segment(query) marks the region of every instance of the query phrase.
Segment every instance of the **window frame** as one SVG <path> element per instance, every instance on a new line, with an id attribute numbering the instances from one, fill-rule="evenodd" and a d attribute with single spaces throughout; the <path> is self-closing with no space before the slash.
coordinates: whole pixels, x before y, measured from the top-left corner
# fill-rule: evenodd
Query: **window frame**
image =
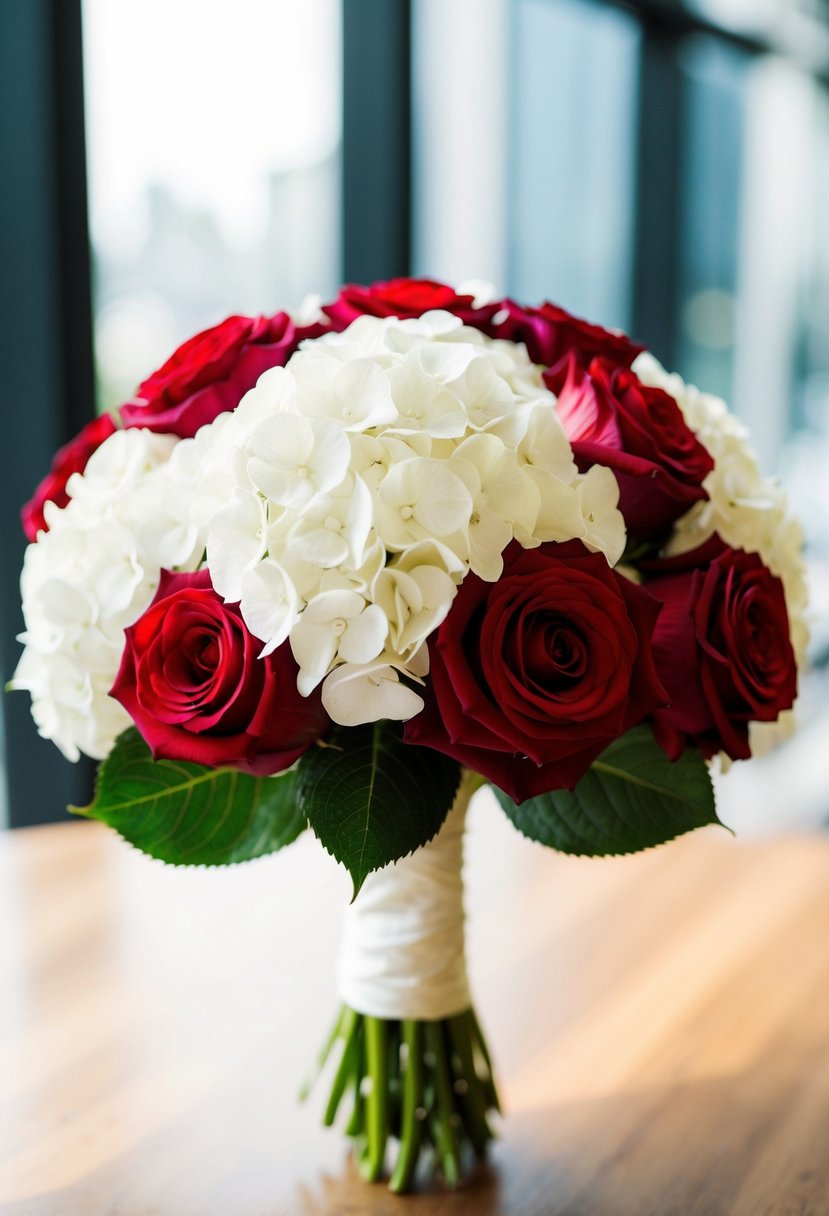
<path id="1" fill-rule="evenodd" d="M 25 545 L 20 524 L 20 508 L 48 468 L 56 449 L 69 440 L 94 414 L 94 374 L 86 181 L 80 0 L 27 0 L 26 4 L 4 5 L 0 17 L 0 105 L 8 120 L 0 126 L 0 156 L 7 171 L 0 210 L 4 275 L 0 282 L 5 400 L 3 471 L 0 487 L 4 543 L 0 552 L 0 649 L 4 680 L 10 679 L 21 654 L 16 638 L 23 625 L 18 587 Z M 92 791 L 92 761 L 69 765 L 51 742 L 37 737 L 26 695 L 4 696 L 1 709 L 4 741 L 3 819 L 12 827 L 66 818 L 65 805 L 86 803 Z"/>

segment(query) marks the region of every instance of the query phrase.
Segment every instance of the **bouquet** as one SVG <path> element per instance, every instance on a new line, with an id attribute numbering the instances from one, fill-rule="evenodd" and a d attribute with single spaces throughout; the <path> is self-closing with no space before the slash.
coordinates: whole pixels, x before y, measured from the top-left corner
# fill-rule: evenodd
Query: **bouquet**
<path id="1" fill-rule="evenodd" d="M 802 536 L 779 489 L 761 476 L 743 430 L 721 401 L 689 387 L 628 338 L 575 318 L 550 302 L 534 308 L 424 279 L 345 287 L 333 303 L 269 317 L 234 317 L 184 343 L 114 416 L 97 419 L 61 453 L 22 515 L 29 539 L 22 578 L 25 647 L 12 686 L 30 691 L 36 727 L 73 761 L 82 752 L 101 761 L 93 803 L 79 812 L 109 824 L 136 847 L 171 864 L 217 865 L 250 860 L 290 844 L 307 826 L 353 877 L 354 900 L 347 910 L 338 1017 L 322 1058 L 333 1074 L 325 1122 L 344 1105 L 363 1176 L 406 1190 L 422 1157 L 455 1186 L 469 1154 L 485 1154 L 497 1098 L 486 1042 L 474 1012 L 465 970 L 461 873 L 464 814 L 472 791 L 487 782 L 519 832 L 554 849 L 589 855 L 635 852 L 717 820 L 709 769 L 718 758 L 747 759 L 789 720 L 807 638 Z"/>

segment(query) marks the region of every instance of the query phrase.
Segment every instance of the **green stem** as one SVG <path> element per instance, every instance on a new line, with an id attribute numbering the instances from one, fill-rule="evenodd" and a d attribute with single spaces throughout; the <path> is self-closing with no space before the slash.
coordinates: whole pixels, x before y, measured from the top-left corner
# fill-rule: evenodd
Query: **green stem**
<path id="1" fill-rule="evenodd" d="M 344 1006 L 317 1062 L 323 1068 L 339 1039 L 342 1047 L 324 1115 L 325 1125 L 333 1123 L 347 1089 L 354 1100 L 345 1129 L 353 1141 L 359 1172 L 373 1182 L 382 1176 L 390 1137 L 399 1140 L 388 1186 L 398 1194 L 411 1189 L 420 1162 L 426 1156 L 442 1169 L 446 1186 L 454 1188 L 460 1184 L 462 1163 L 468 1145 L 480 1159 L 493 1135 L 487 1115 L 499 1106 L 489 1056 L 481 1030 L 472 1011 L 436 1021 L 397 1020 L 369 1017 Z"/>
<path id="2" fill-rule="evenodd" d="M 367 1074 L 371 1083 L 366 1099 L 367 1131 L 367 1158 L 363 1163 L 361 1172 L 368 1181 L 376 1181 L 383 1173 L 388 1126 L 387 1024 L 386 1019 L 364 1016 L 366 1043 Z"/>
<path id="3" fill-rule="evenodd" d="M 485 1039 L 476 1015 L 474 1009 L 470 1008 L 464 1016 L 468 1022 L 473 1050 L 477 1052 L 485 1067 L 485 1075 L 480 1079 L 485 1090 L 488 1107 L 501 1114 L 501 1107 L 500 1102 L 495 1084 L 491 1058 Z"/>
<path id="4" fill-rule="evenodd" d="M 345 1130 L 347 1135 L 355 1141 L 365 1136 L 365 1101 L 362 1092 L 362 1081 L 366 1072 L 363 1018 L 358 1014 L 358 1026 L 356 1034 L 357 1042 L 357 1057 L 356 1066 L 352 1077 L 353 1093 L 353 1107 Z"/>
<path id="5" fill-rule="evenodd" d="M 458 1139 L 456 1130 L 457 1116 L 446 1053 L 442 1022 L 424 1022 L 425 1045 L 432 1057 L 431 1066 L 434 1076 L 436 1121 L 433 1128 L 437 1139 L 436 1147 L 440 1157 L 446 1183 L 451 1188 L 459 1186 L 461 1169 Z"/>
<path id="6" fill-rule="evenodd" d="M 451 1046 L 458 1066 L 456 1070 L 457 1076 L 454 1087 L 459 1099 L 459 1103 L 465 1115 L 464 1125 L 478 1160 L 485 1157 L 488 1142 L 493 1138 L 486 1116 L 487 1101 L 481 1081 L 476 1072 L 468 1022 L 463 1014 L 446 1020 Z"/>
<path id="7" fill-rule="evenodd" d="M 341 1005 L 332 1026 L 331 1030 L 320 1051 L 313 1067 L 301 1086 L 298 1097 L 299 1102 L 306 1101 L 312 1088 L 316 1083 L 326 1064 L 335 1043 L 340 1035 L 342 1026 L 348 1012 L 345 1006 Z"/>
<path id="8" fill-rule="evenodd" d="M 406 1048 L 405 1069 L 403 1076 L 402 1109 L 400 1144 L 397 1160 L 389 1185 L 392 1192 L 401 1193 L 409 1188 L 417 1163 L 422 1137 L 422 1123 L 417 1114 L 422 1110 L 423 1096 L 422 1023 L 412 1020 L 405 1020 L 402 1025 L 402 1041 Z"/>
<path id="9" fill-rule="evenodd" d="M 358 1061 L 357 1038 L 359 1027 L 359 1015 L 352 1010 L 346 1009 L 341 1024 L 340 1035 L 344 1041 L 343 1052 L 337 1069 L 323 1120 L 325 1126 L 332 1126 L 349 1078 L 359 1072 Z"/>
<path id="10" fill-rule="evenodd" d="M 399 1137 L 400 1133 L 402 1092 L 401 1069 L 401 1022 L 397 1020 L 386 1021 L 387 1033 L 387 1090 L 388 1100 L 386 1126 L 387 1130 L 387 1137 Z"/>
<path id="11" fill-rule="evenodd" d="M 488 779 L 471 770 L 463 770 L 461 781 L 466 783 L 466 788 L 469 792 L 470 797 L 479 789 L 488 784 Z"/>

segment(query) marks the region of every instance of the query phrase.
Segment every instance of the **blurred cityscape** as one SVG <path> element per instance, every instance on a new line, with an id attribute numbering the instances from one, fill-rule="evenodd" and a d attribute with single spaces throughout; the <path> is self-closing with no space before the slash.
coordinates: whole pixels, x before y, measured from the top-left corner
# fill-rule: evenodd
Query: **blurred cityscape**
<path id="1" fill-rule="evenodd" d="M 94 275 L 98 409 L 112 408 L 130 397 L 138 383 L 166 359 L 183 339 L 235 312 L 252 314 L 296 307 L 311 290 L 329 297 L 335 291 L 339 256 L 339 157 L 336 152 L 317 164 L 272 172 L 266 184 L 266 216 L 261 239 L 249 244 L 231 243 L 211 211 L 190 207 L 162 183 L 146 185 L 144 199 L 137 200 L 145 212 L 145 235 L 137 252 L 109 247 L 95 250 Z"/>

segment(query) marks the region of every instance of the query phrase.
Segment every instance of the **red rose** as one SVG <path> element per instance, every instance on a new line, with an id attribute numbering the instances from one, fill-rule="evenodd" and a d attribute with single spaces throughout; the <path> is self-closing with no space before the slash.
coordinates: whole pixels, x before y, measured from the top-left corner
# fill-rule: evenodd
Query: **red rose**
<path id="1" fill-rule="evenodd" d="M 650 538 L 665 533 L 673 523 L 695 503 L 708 497 L 701 483 L 714 466 L 713 459 L 688 426 L 676 401 L 661 389 L 643 385 L 632 370 L 616 365 L 606 358 L 595 358 L 586 372 L 571 358 L 564 383 L 560 388 L 556 409 L 581 471 L 599 463 L 613 470 L 621 489 L 619 506 L 629 530 L 635 537 Z"/>
<path id="2" fill-rule="evenodd" d="M 488 777 L 516 801 L 554 789 L 573 786 L 608 744 L 667 702 L 654 667 L 649 644 L 659 607 L 647 592 L 613 572 L 602 555 L 589 552 L 578 540 L 525 551 L 514 543 L 506 550 L 503 576 L 497 583 L 487 583 L 470 573 L 462 583 L 449 614 L 430 641 L 430 675 L 425 708 L 405 725 L 405 740 L 441 751 Z"/>
<path id="3" fill-rule="evenodd" d="M 120 669 L 111 694 L 125 707 L 156 758 L 178 759 L 216 767 L 231 766 L 259 775 L 272 775 L 290 767 L 327 729 L 329 722 L 318 692 L 304 699 L 297 691 L 297 666 L 287 643 L 260 659 L 261 642 L 246 629 L 238 604 L 225 604 L 211 586 L 208 570 L 192 574 L 164 573 L 154 601 L 135 624 L 126 630 L 126 643 Z"/>
<path id="4" fill-rule="evenodd" d="M 104 414 L 85 425 L 76 437 L 58 451 L 52 462 L 50 472 L 38 485 L 32 497 L 21 509 L 21 520 L 26 537 L 31 543 L 36 540 L 38 531 L 49 531 L 44 517 L 44 506 L 47 501 L 51 501 L 61 508 L 67 505 L 69 497 L 66 491 L 66 484 L 71 474 L 83 472 L 90 457 L 97 449 L 116 429 L 116 424 L 110 415 Z"/>
<path id="5" fill-rule="evenodd" d="M 508 299 L 499 307 L 502 315 L 487 331 L 494 337 L 525 344 L 532 362 L 554 369 L 573 353 L 580 365 L 585 367 L 594 356 L 603 356 L 622 366 L 629 366 L 644 347 L 634 343 L 625 335 L 612 332 L 574 316 L 554 304 L 546 302 L 540 307 L 523 307 Z"/>
<path id="6" fill-rule="evenodd" d="M 401 318 L 417 317 L 430 310 L 445 310 L 458 316 L 465 324 L 482 328 L 501 305 L 496 303 L 479 308 L 474 308 L 474 297 L 470 295 L 458 295 L 452 287 L 430 279 L 398 278 L 368 286 L 348 285 L 343 288 L 335 302 L 323 307 L 323 311 L 340 327 L 344 328 L 361 315 L 370 315 L 379 317 L 394 316 Z"/>
<path id="7" fill-rule="evenodd" d="M 690 741 L 708 757 L 722 750 L 734 759 L 749 759 L 748 726 L 751 721 L 773 721 L 794 703 L 797 691 L 797 665 L 790 639 L 788 614 L 782 581 L 770 572 L 757 554 L 733 549 L 715 538 L 699 550 L 650 566 L 667 572 L 648 581 L 647 588 L 663 605 L 654 634 L 653 649 L 659 675 L 670 697 L 670 707 L 654 713 L 654 727 L 657 739 L 673 760 Z"/>
<path id="8" fill-rule="evenodd" d="M 268 368 L 284 365 L 304 338 L 316 338 L 333 327 L 324 323 L 297 328 L 285 312 L 271 317 L 231 316 L 219 324 L 196 335 L 181 345 L 163 365 L 139 386 L 134 399 L 120 409 L 126 427 L 144 427 L 156 432 L 171 433 L 181 438 L 192 437 L 200 427 L 211 422 L 221 413 L 235 409 L 242 397 Z"/>

